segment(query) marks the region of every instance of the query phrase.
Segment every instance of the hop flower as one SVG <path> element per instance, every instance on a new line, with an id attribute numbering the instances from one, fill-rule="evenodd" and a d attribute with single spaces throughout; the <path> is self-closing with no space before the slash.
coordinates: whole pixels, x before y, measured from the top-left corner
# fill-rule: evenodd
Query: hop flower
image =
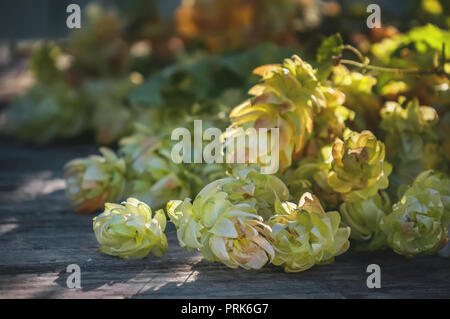
<path id="1" fill-rule="evenodd" d="M 319 179 L 323 179 L 328 187 L 334 192 L 339 193 L 344 201 L 356 201 L 363 200 L 375 195 L 379 190 L 387 188 L 388 184 L 388 177 L 392 170 L 392 166 L 384 160 L 385 156 L 385 151 L 384 144 L 380 141 L 369 131 L 365 131 L 358 133 L 347 129 L 344 133 L 344 141 L 338 138 L 334 142 L 331 152 L 331 167 L 328 172 L 324 171 L 319 172 Z"/>
<path id="2" fill-rule="evenodd" d="M 332 78 L 333 86 L 340 90 L 344 93 L 346 98 L 345 105 L 354 111 L 356 115 L 354 121 L 358 128 L 375 127 L 374 119 L 377 119 L 379 110 L 382 106 L 381 99 L 373 92 L 373 88 L 377 82 L 376 78 L 370 75 L 348 70 L 343 64 L 333 67 L 333 73 Z"/>
<path id="3" fill-rule="evenodd" d="M 263 223 L 263 218 L 257 214 L 261 212 L 265 214 L 274 209 L 275 201 L 289 197 L 286 186 L 279 179 L 274 176 L 260 174 L 254 170 L 248 169 L 237 172 L 235 176 L 217 180 L 207 185 L 201 190 L 192 204 L 189 199 L 168 202 L 167 210 L 171 221 L 176 225 L 179 244 L 189 250 L 199 249 L 208 261 L 219 261 L 232 268 L 240 266 L 246 269 L 259 269 L 274 257 L 273 249 L 267 239 L 271 229 Z"/>
<path id="4" fill-rule="evenodd" d="M 93 219 L 93 227 L 97 240 L 101 244 L 100 251 L 107 254 L 127 259 L 130 258 L 142 258 L 148 255 L 149 252 L 156 256 L 162 256 L 165 252 L 167 248 L 167 240 L 164 232 L 166 224 L 166 218 L 163 210 L 159 210 L 152 216 L 151 208 L 146 204 L 134 198 L 129 198 L 121 204 L 105 203 L 105 211 Z"/>
<path id="5" fill-rule="evenodd" d="M 450 220 L 450 179 L 444 177 L 430 170 L 422 173 L 418 176 L 414 182 L 404 193 L 400 201 L 393 205 L 393 212 L 381 221 L 381 229 L 386 233 L 388 243 L 395 252 L 407 256 L 413 256 L 419 254 L 434 254 L 448 242 L 447 231 L 447 226 Z"/>
<path id="6" fill-rule="evenodd" d="M 154 207 L 161 207 L 167 203 L 167 201 L 177 198 L 188 197 L 191 193 L 192 184 L 189 179 L 184 165 L 180 165 L 176 164 L 171 160 L 169 144 L 165 143 L 159 138 L 154 135 L 148 128 L 143 125 L 136 124 L 134 134 L 120 140 L 120 153 L 124 155 L 129 164 L 130 169 L 129 172 L 130 179 L 129 183 L 130 189 L 129 193 L 133 196 L 148 203 Z"/>
<path id="7" fill-rule="evenodd" d="M 349 226 L 351 229 L 351 238 L 359 241 L 357 247 L 362 250 L 374 250 L 383 247 L 386 243 L 386 237 L 380 228 L 380 224 L 383 218 L 390 212 L 391 208 L 390 200 L 386 193 L 382 192 L 382 195 L 377 194 L 365 200 L 354 202 L 345 202 L 341 204 L 340 209 L 343 224 Z"/>
<path id="8" fill-rule="evenodd" d="M 286 272 L 297 272 L 306 270 L 312 267 L 316 264 L 325 264 L 333 262 L 335 256 L 342 254 L 349 248 L 349 243 L 350 227 L 339 227 L 340 219 L 339 213 L 335 211 L 325 213 L 317 197 L 307 192 L 301 198 L 298 205 L 290 202 L 285 202 L 276 206 L 276 215 L 269 220 L 269 225 L 272 229 L 272 241 L 275 251 L 275 257 L 272 263 L 276 265 L 283 265 Z"/>
<path id="9" fill-rule="evenodd" d="M 247 101 L 234 108 L 230 115 L 233 127 L 253 127 L 257 130 L 261 128 L 279 128 L 279 151 L 280 167 L 281 171 L 290 166 L 293 159 L 298 159 L 301 155 L 308 137 L 313 132 L 313 118 L 318 109 L 325 106 L 326 100 L 311 65 L 303 61 L 297 56 L 293 56 L 292 59 L 285 59 L 283 65 L 267 65 L 258 68 L 253 72 L 263 77 L 263 83 L 255 86 L 248 92 L 256 98 Z"/>
<path id="10" fill-rule="evenodd" d="M 385 143 L 388 151 L 387 156 L 394 161 L 396 173 L 407 181 L 411 181 L 415 177 L 423 170 L 437 167 L 442 161 L 437 150 L 437 138 L 432 129 L 438 121 L 438 115 L 434 108 L 426 106 L 420 106 L 416 98 L 407 104 L 404 109 L 400 103 L 392 102 L 387 102 L 385 106 L 380 112 L 382 119 L 380 126 L 386 133 Z"/>
<path id="11" fill-rule="evenodd" d="M 66 192 L 68 197 L 72 200 L 76 207 L 76 212 L 87 213 L 91 213 L 98 209 L 107 201 L 118 201 L 123 194 L 125 183 L 125 174 L 126 168 L 125 161 L 119 158 L 110 150 L 106 148 L 99 148 L 104 157 L 93 155 L 83 159 L 75 159 L 69 162 L 65 165 L 66 171 L 65 177 L 66 181 Z"/>
<path id="12" fill-rule="evenodd" d="M 261 128 L 279 128 L 279 159 L 281 172 L 292 165 L 292 161 L 297 161 L 303 156 L 304 148 L 308 148 L 306 156 L 315 156 L 321 146 L 331 142 L 334 138 L 341 136 L 347 119 L 353 118 L 353 112 L 342 105 L 345 100 L 345 96 L 341 91 L 322 85 L 316 77 L 316 71 L 307 63 L 303 61 L 297 56 L 293 56 L 292 59 L 286 59 L 282 65 L 266 65 L 255 69 L 254 73 L 262 76 L 263 82 L 253 87 L 249 92 L 254 98 L 246 101 L 234 108 L 230 114 L 233 128 L 253 128 L 257 131 Z M 235 138 L 243 134 L 231 129 L 229 134 L 224 137 Z M 274 152 L 273 145 L 269 145 L 268 149 Z"/>

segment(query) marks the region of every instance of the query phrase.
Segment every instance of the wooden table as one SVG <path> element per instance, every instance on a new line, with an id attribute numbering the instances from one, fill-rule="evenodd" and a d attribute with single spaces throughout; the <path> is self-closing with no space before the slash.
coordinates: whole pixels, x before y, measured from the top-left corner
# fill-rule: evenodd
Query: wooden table
<path id="1" fill-rule="evenodd" d="M 284 273 L 281 268 L 268 265 L 260 271 L 232 270 L 219 263 L 207 263 L 198 252 L 188 252 L 178 246 L 173 224 L 168 227 L 169 248 L 162 258 L 148 257 L 142 260 L 123 260 L 99 253 L 97 244 L 92 229 L 92 216 L 75 214 L 64 194 L 63 166 L 68 160 L 96 152 L 97 147 L 90 145 L 65 145 L 42 147 L 21 146 L 9 141 L 0 141 L 0 298 L 209 298 L 233 297 L 262 298 L 450 298 L 450 260 L 438 256 L 420 257 L 408 259 L 388 251 L 373 253 L 358 253 L 351 251 L 337 258 L 333 264 L 315 267 L 302 273 L 290 274 Z M 381 289 L 368 289 L 366 283 L 367 275 L 366 268 L 372 262 L 381 266 Z M 66 267 L 71 264 L 78 264 L 81 269 L 81 289 L 69 289 L 66 285 L 67 276 Z"/>

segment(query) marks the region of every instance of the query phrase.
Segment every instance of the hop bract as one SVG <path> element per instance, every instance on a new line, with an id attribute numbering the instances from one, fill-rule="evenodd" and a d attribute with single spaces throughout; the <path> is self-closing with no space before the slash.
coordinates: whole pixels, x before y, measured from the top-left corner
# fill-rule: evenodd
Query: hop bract
<path id="1" fill-rule="evenodd" d="M 246 269 L 259 269 L 274 257 L 273 249 L 267 239 L 271 229 L 263 223 L 263 218 L 257 213 L 272 210 L 276 200 L 288 198 L 287 187 L 275 176 L 266 175 L 250 170 L 241 170 L 234 176 L 217 180 L 205 186 L 200 192 L 192 203 L 189 199 L 182 201 L 173 201 L 169 202 L 167 209 L 171 221 L 176 225 L 179 244 L 189 250 L 199 249 L 208 261 L 219 261 L 232 268 L 240 266 Z"/>
<path id="2" fill-rule="evenodd" d="M 351 229 L 351 238 L 352 238 L 358 241 L 358 248 L 366 250 L 374 250 L 383 247 L 386 243 L 386 235 L 381 231 L 380 226 L 382 219 L 390 212 L 391 208 L 390 199 L 384 191 L 381 195 L 377 194 L 367 199 L 355 202 L 345 202 L 341 204 L 340 209 L 343 224 L 349 226 Z"/>
<path id="3" fill-rule="evenodd" d="M 276 265 L 283 265 L 286 272 L 297 272 L 306 270 L 312 267 L 316 264 L 324 264 L 332 262 L 335 256 L 342 254 L 349 248 L 349 243 L 350 227 L 339 227 L 340 221 L 340 216 L 338 212 L 334 211 L 325 213 L 317 197 L 307 192 L 301 198 L 298 205 L 287 201 L 276 206 L 276 215 L 269 220 L 269 225 L 272 229 L 272 240 L 275 251 L 275 257 L 272 263 Z"/>
<path id="4" fill-rule="evenodd" d="M 163 210 L 159 210 L 152 216 L 151 208 L 146 204 L 134 198 L 129 198 L 121 204 L 105 203 L 105 212 L 94 218 L 93 227 L 97 240 L 101 245 L 100 249 L 103 253 L 127 259 L 130 258 L 143 258 L 150 252 L 156 256 L 162 256 L 167 248 L 167 240 L 164 232 L 166 224 L 166 218 Z"/>
<path id="5" fill-rule="evenodd" d="M 331 168 L 325 177 L 327 186 L 333 191 L 340 194 L 344 201 L 356 201 L 363 200 L 375 195 L 380 189 L 384 189 L 388 187 L 388 177 L 392 170 L 392 166 L 385 161 L 385 149 L 384 144 L 380 141 L 369 131 L 365 131 L 358 133 L 347 129 L 344 133 L 344 140 L 337 138 L 332 148 L 331 161 Z"/>
<path id="6" fill-rule="evenodd" d="M 394 204 L 392 213 L 383 220 L 381 225 L 383 230 L 387 235 L 388 243 L 395 252 L 407 256 L 413 256 L 419 254 L 434 254 L 448 242 L 447 226 L 450 220 L 450 179 L 444 178 L 431 170 L 422 173 L 417 177 L 412 186 L 407 189 L 398 203 Z"/>
<path id="7" fill-rule="evenodd" d="M 118 201 L 123 194 L 125 183 L 125 176 L 126 168 L 125 161 L 119 158 L 110 150 L 106 148 L 100 148 L 101 156 L 93 155 L 83 159 L 76 159 L 69 162 L 65 165 L 66 171 L 65 177 L 66 183 L 66 192 L 68 197 L 72 200 L 76 207 L 76 211 L 83 213 L 91 213 L 97 210 L 107 201 Z"/>

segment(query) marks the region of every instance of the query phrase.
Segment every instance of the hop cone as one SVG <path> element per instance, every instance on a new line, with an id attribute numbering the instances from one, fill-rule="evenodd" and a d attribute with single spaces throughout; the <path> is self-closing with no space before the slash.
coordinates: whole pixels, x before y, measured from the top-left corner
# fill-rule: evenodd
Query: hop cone
<path id="1" fill-rule="evenodd" d="M 301 198 L 298 205 L 288 202 L 283 203 L 276 206 L 276 215 L 269 220 L 269 225 L 272 229 L 272 241 L 275 251 L 275 257 L 272 263 L 276 265 L 280 265 L 284 266 L 286 272 L 297 272 L 306 270 L 312 267 L 316 264 L 325 264 L 333 262 L 335 256 L 342 254 L 349 248 L 349 243 L 350 227 L 339 227 L 340 221 L 340 215 L 336 211 L 325 213 L 318 199 L 310 193 L 305 193 Z"/>
<path id="2" fill-rule="evenodd" d="M 199 249 L 208 261 L 219 261 L 232 268 L 242 267 L 246 269 L 258 269 L 272 259 L 274 254 L 273 249 L 267 239 L 271 229 L 263 223 L 263 218 L 257 213 L 272 210 L 276 200 L 288 198 L 287 188 L 275 176 L 263 175 L 253 170 L 248 171 L 240 171 L 237 177 L 229 177 L 217 180 L 205 186 L 191 203 L 189 199 L 182 201 L 173 201 L 169 202 L 167 209 L 171 221 L 175 224 L 180 245 L 188 249 Z"/>
<path id="3" fill-rule="evenodd" d="M 268 65 L 257 68 L 254 72 L 262 76 L 262 83 L 253 87 L 249 92 L 254 98 L 246 101 L 234 108 L 230 115 L 232 126 L 245 128 L 252 127 L 256 129 L 263 128 L 279 128 L 279 157 L 281 171 L 290 166 L 292 161 L 299 158 L 305 146 L 308 136 L 313 132 L 313 121 L 315 112 L 326 104 L 326 100 L 314 71 L 311 66 L 296 56 L 291 59 L 286 59 L 282 65 Z"/>
<path id="4" fill-rule="evenodd" d="M 386 133 L 385 141 L 388 152 L 387 154 L 388 158 L 393 160 L 396 165 L 394 167 L 398 175 L 408 181 L 412 179 L 425 169 L 435 168 L 441 160 L 437 150 L 436 136 L 433 131 L 433 127 L 438 121 L 438 115 L 433 107 L 424 106 L 420 106 L 416 98 L 407 104 L 405 108 L 401 104 L 394 102 L 387 102 L 385 106 L 380 112 L 382 119 L 380 126 Z"/>
<path id="5" fill-rule="evenodd" d="M 76 207 L 76 211 L 83 213 L 92 213 L 101 207 L 106 201 L 113 202 L 118 200 L 122 197 L 125 185 L 125 176 L 126 168 L 125 161 L 119 158 L 110 150 L 106 148 L 100 148 L 101 156 L 93 155 L 83 159 L 75 159 L 69 162 L 65 165 L 66 171 L 65 177 L 66 181 L 66 192 L 68 197 L 72 200 Z"/>
<path id="6" fill-rule="evenodd" d="M 382 229 L 387 235 L 387 241 L 394 251 L 405 256 L 413 256 L 419 254 L 434 254 L 448 242 L 447 233 L 447 227 L 450 220 L 450 179 L 443 177 L 439 174 L 430 170 L 422 173 L 418 176 L 412 185 L 404 193 L 400 201 L 393 205 L 393 211 L 381 223 Z"/>
<path id="7" fill-rule="evenodd" d="M 331 155 L 331 167 L 328 172 L 324 171 L 320 172 L 322 178 L 333 192 L 340 194 L 343 200 L 352 202 L 363 200 L 375 195 L 379 190 L 387 188 L 388 184 L 388 177 L 391 172 L 392 168 L 390 164 L 384 160 L 385 156 L 385 148 L 383 143 L 377 140 L 375 136 L 369 131 L 365 131 L 358 133 L 347 129 L 344 133 L 344 140 L 337 138 L 332 146 Z"/>
<path id="8" fill-rule="evenodd" d="M 98 216 L 94 218 L 93 227 L 96 237 L 101 246 L 100 251 L 107 254 L 127 259 L 130 258 L 144 258 L 150 251 L 156 256 L 162 256 L 167 248 L 167 240 L 164 232 L 166 224 L 166 218 L 163 210 L 159 210 L 153 216 L 151 209 L 148 205 L 133 198 L 129 198 L 121 204 L 105 203 L 105 211 Z"/>
<path id="9" fill-rule="evenodd" d="M 150 130 L 142 125 L 136 125 L 136 130 L 134 134 L 120 140 L 120 151 L 125 157 L 129 163 L 129 194 L 146 202 L 155 207 L 163 207 L 169 200 L 186 197 L 190 195 L 190 184 L 183 165 L 174 163 L 171 158 L 169 144 L 165 143 L 159 138 L 154 136 Z"/>
<path id="10" fill-rule="evenodd" d="M 340 213 L 342 217 L 342 223 L 350 227 L 351 229 L 351 238 L 357 240 L 358 242 L 357 248 L 364 250 L 373 250 L 381 248 L 386 244 L 386 236 L 381 230 L 380 225 L 383 218 L 389 213 L 390 213 L 391 207 L 390 201 L 386 193 L 383 192 L 382 195 L 377 194 L 367 199 L 355 202 L 345 202 L 340 205 Z"/>

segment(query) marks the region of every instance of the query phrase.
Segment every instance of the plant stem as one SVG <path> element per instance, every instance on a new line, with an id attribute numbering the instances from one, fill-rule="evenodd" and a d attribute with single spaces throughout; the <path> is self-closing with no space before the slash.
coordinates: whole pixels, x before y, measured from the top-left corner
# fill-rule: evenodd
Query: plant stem
<path id="1" fill-rule="evenodd" d="M 385 67 L 370 65 L 358 62 L 351 60 L 343 59 L 339 59 L 340 63 L 350 65 L 364 69 L 376 71 L 381 72 L 387 72 L 397 74 L 401 74 L 424 75 L 431 75 L 429 74 L 444 75 L 450 77 L 444 70 L 440 69 L 423 70 L 421 69 L 405 69 L 397 68 Z"/>

